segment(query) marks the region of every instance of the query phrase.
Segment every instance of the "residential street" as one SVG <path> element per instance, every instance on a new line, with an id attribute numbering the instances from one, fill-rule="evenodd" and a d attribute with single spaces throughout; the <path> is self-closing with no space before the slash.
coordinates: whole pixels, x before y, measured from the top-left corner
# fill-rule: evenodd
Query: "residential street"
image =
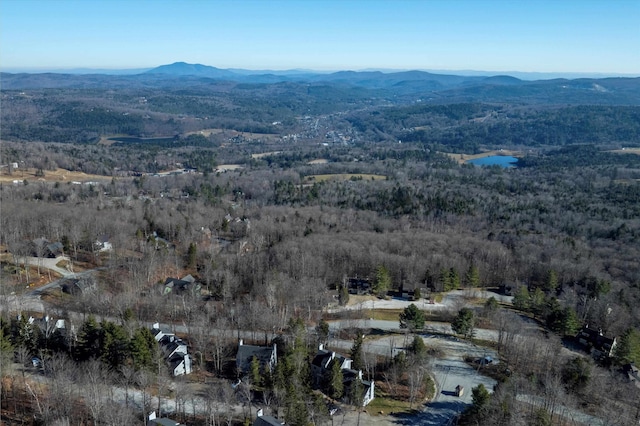
<path id="1" fill-rule="evenodd" d="M 465 357 L 479 358 L 489 356 L 497 360 L 497 354 L 493 351 L 454 337 L 449 323 L 427 322 L 424 332 L 420 334 L 428 347 L 436 348 L 444 356 L 430 359 L 427 366 L 431 371 L 437 386 L 436 396 L 429 404 L 425 405 L 422 413 L 415 416 L 371 415 L 365 411 L 359 414 L 359 424 L 384 425 L 404 424 L 409 425 L 444 426 L 471 404 L 471 389 L 481 383 L 491 392 L 496 382 L 492 379 L 482 375 L 479 370 L 464 362 Z M 40 297 L 45 290 L 61 285 L 65 278 L 86 276 L 96 272 L 92 270 L 76 274 L 55 266 L 64 258 L 49 259 L 28 258 L 27 263 L 42 262 L 40 266 L 60 273 L 64 278 L 56 280 L 21 297 L 13 295 L 5 298 L 6 303 L 19 303 L 22 310 L 46 312 Z M 484 291 L 461 290 L 448 293 L 440 304 L 431 304 L 426 301 L 416 303 L 420 308 L 426 310 L 450 309 L 465 303 L 465 299 L 494 297 L 502 302 L 510 302 L 511 298 Z M 411 335 L 394 334 L 365 340 L 364 351 L 384 356 L 395 355 L 407 345 Z M 390 321 L 367 319 L 329 321 L 330 331 L 354 327 L 402 332 L 397 321 Z M 369 300 L 338 309 L 354 310 L 359 309 L 402 309 L 415 302 L 397 299 L 387 300 Z M 358 412 L 348 411 L 334 417 L 334 425 L 355 426 L 358 422 Z M 200 397 L 194 397 L 183 403 L 187 412 L 205 412 L 207 402 Z M 330 337 L 329 345 L 347 355 L 354 342 Z M 216 334 L 237 335 L 245 339 L 256 337 L 255 332 L 246 330 L 213 330 L 209 333 Z M 497 341 L 498 334 L 496 330 L 476 329 L 475 336 L 482 340 Z M 178 405 L 175 400 L 168 398 L 161 401 L 162 410 L 173 413 Z M 129 401 L 141 407 L 142 392 L 129 390 Z M 186 326 L 174 324 L 165 327 L 179 333 L 189 333 Z M 125 390 L 113 387 L 113 391 L 125 402 Z M 459 385 L 466 389 L 461 397 L 455 396 L 454 388 Z M 240 414 L 243 408 L 240 404 L 233 409 Z M 157 407 L 157 398 L 151 406 Z"/>

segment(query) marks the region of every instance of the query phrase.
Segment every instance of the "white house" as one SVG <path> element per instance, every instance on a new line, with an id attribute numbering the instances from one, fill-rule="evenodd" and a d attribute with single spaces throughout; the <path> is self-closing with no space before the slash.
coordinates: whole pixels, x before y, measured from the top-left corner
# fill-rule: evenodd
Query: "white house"
<path id="1" fill-rule="evenodd" d="M 188 347 L 186 343 L 172 333 L 161 329 L 158 323 L 153 324 L 152 333 L 155 339 L 158 343 L 161 351 L 173 376 L 177 376 L 185 374 L 190 374 L 192 371 L 192 360 L 188 352 Z"/>

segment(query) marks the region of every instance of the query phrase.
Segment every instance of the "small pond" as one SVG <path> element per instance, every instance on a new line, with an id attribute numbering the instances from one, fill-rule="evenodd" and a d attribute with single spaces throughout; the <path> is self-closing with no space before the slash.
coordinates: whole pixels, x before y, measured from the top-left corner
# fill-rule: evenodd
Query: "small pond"
<path id="1" fill-rule="evenodd" d="M 496 156 L 491 156 L 470 160 L 466 162 L 472 164 L 479 166 L 491 166 L 495 165 L 506 168 L 510 168 L 515 167 L 518 160 L 518 158 L 511 156 Z"/>

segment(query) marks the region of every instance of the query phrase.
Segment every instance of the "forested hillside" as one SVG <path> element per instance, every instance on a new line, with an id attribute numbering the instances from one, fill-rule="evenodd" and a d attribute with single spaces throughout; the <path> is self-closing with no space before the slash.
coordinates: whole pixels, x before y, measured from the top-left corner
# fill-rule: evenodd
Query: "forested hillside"
<path id="1" fill-rule="evenodd" d="M 491 403 L 476 391 L 465 421 L 492 424 L 532 424 L 537 417 L 559 425 L 568 421 L 547 406 L 521 402 L 515 394 L 546 398 L 552 385 L 566 406 L 606 421 L 610 404 L 617 403 L 621 424 L 635 424 L 638 390 L 619 369 L 640 356 L 640 106 L 493 101 L 431 103 L 392 98 L 392 90 L 333 83 L 235 83 L 186 79 L 184 86 L 2 90 L 0 216 L 3 382 L 3 412 L 10 412 L 16 423 L 49 424 L 64 417 L 75 423 L 95 424 L 108 411 L 87 393 L 98 382 L 173 398 L 190 383 L 205 383 L 194 395 L 210 401 L 207 410 L 175 409 L 187 424 L 220 424 L 224 412 L 229 425 L 253 416 L 253 405 L 269 407 L 292 424 L 330 424 L 325 405 L 312 388 L 308 364 L 320 343 L 332 341 L 323 321 L 399 318 L 398 313 L 346 310 L 349 278 L 371 281 L 378 298 L 365 299 L 372 304 L 416 290 L 435 304 L 453 290 L 483 288 L 513 299 L 457 302 L 428 317 L 430 321 L 452 324 L 461 340 L 474 334 L 463 327 L 467 308 L 477 327 L 503 333 L 508 322 L 540 328 L 530 339 L 548 352 L 522 353 L 513 340 L 473 341 L 497 353 L 506 370 L 492 373 L 497 381 Z M 423 404 L 429 392 L 420 386 L 443 354 L 408 342 L 404 333 L 406 355 L 368 353 L 360 365 L 366 379 L 381 384 L 380 399 L 403 401 L 408 412 Z M 179 382 L 172 394 L 149 328 L 155 321 L 179 327 L 194 357 L 198 378 Z M 298 385 L 295 390 L 265 371 L 253 371 L 251 380 L 230 391 L 241 374 L 233 369 L 240 334 L 258 344 L 277 342 L 284 370 Z M 592 360 L 574 337 L 585 326 L 617 339 L 619 349 L 604 359 Z M 30 392 L 26 376 L 3 366 L 31 364 L 32 356 L 52 364 L 41 373 L 56 385 Z M 36 331 L 27 318 L 45 315 L 64 319 L 80 333 L 75 336 Z M 465 162 L 476 154 L 516 155 L 516 167 L 479 167 Z M 350 341 L 364 333 L 368 342 L 401 331 L 357 330 L 335 324 L 333 340 Z M 166 278 L 189 275 L 199 284 L 198 291 L 179 293 L 166 287 Z M 142 423 L 142 410 L 126 401 L 118 418 L 108 422 Z M 63 285 L 36 291 L 62 274 L 84 290 L 62 292 Z M 61 254 L 50 267 L 45 261 L 51 242 L 60 242 Z M 335 384 L 328 396 L 333 402 L 354 399 Z M 65 374 L 72 364 L 84 369 L 87 380 Z M 571 359 L 561 365 L 552 361 L 561 352 Z M 543 375 L 543 368 L 557 373 L 558 383 Z M 405 327 L 420 340 L 422 327 Z M 597 384 L 607 382 L 625 397 Z"/>

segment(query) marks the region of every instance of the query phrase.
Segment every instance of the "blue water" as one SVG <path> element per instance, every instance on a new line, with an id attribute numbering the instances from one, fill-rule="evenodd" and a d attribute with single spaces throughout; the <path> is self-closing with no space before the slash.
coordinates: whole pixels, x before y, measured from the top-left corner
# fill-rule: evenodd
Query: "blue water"
<path id="1" fill-rule="evenodd" d="M 506 168 L 510 168 L 515 167 L 515 164 L 518 160 L 518 158 L 511 156 L 490 156 L 482 158 L 467 161 L 468 163 L 480 166 L 488 166 L 497 165 Z"/>

